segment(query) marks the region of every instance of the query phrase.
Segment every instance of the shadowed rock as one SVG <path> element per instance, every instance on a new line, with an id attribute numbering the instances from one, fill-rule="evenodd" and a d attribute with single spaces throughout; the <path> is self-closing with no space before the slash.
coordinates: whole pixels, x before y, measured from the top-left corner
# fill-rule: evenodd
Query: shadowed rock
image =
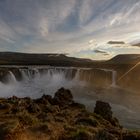
<path id="1" fill-rule="evenodd" d="M 69 104 L 73 103 L 73 97 L 70 90 L 64 89 L 65 88 L 61 88 L 55 93 L 54 100 L 54 104 L 57 104 L 61 106 L 69 105 Z"/>
<path id="2" fill-rule="evenodd" d="M 113 114 L 112 110 L 111 109 L 111 105 L 110 107 L 109 103 L 104 102 L 100 101 L 97 101 L 96 104 L 94 111 L 94 113 L 98 114 L 103 117 L 103 118 L 107 120 L 114 126 L 121 127 L 119 123 L 118 119 L 112 116 Z"/>
<path id="3" fill-rule="evenodd" d="M 96 104 L 94 111 L 94 113 L 101 115 L 104 119 L 109 120 L 113 119 L 112 118 L 112 114 L 113 114 L 111 110 L 111 106 L 107 103 L 101 101 L 97 101 Z"/>

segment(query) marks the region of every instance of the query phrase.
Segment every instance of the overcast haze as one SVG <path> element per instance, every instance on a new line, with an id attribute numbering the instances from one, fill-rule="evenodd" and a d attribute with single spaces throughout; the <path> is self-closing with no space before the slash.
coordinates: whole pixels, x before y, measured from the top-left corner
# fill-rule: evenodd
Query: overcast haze
<path id="1" fill-rule="evenodd" d="M 117 54 L 124 53 L 140 53 L 140 48 L 128 45 L 131 41 L 140 42 L 140 0 L 0 0 L 0 51 L 10 51 L 42 53 L 68 53 L 72 56 L 83 57 L 95 59 L 106 59 L 111 57 Z M 107 44 L 105 43 L 111 40 L 120 40 L 125 42 L 128 44 L 118 45 L 119 44 L 113 45 Z"/>

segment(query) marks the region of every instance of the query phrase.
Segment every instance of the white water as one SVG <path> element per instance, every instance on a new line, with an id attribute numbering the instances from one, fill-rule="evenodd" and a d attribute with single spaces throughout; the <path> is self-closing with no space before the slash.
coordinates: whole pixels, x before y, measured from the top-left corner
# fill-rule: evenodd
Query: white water
<path id="1" fill-rule="evenodd" d="M 140 95 L 136 94 L 132 94 L 124 91 L 118 88 L 116 88 L 116 80 L 117 74 L 115 71 L 111 70 L 103 70 L 107 72 L 112 72 L 112 81 L 110 85 L 106 88 L 104 88 L 99 92 L 93 88 L 88 86 L 88 82 L 90 81 L 90 72 L 87 76 L 87 81 L 82 80 L 81 82 L 80 77 L 80 69 L 77 70 L 72 79 L 73 68 L 57 68 L 53 67 L 47 68 L 34 67 L 30 67 L 27 69 L 20 68 L 20 71 L 22 75 L 22 79 L 21 81 L 17 81 L 14 74 L 10 71 L 7 77 L 8 82 L 4 84 L 4 83 L 0 82 L 0 97 L 9 97 L 14 95 L 20 97 L 25 97 L 27 96 L 33 98 L 38 98 L 42 96 L 44 94 L 48 94 L 53 96 L 56 91 L 61 87 L 64 87 L 72 90 L 73 95 L 75 100 L 82 103 L 86 105 L 89 110 L 93 111 L 93 110 L 96 100 L 102 100 L 110 103 L 113 109 L 114 115 L 119 118 L 121 123 L 125 126 L 131 128 L 135 128 L 140 129 L 140 112 L 139 108 L 140 104 L 139 99 L 140 99 Z M 39 72 L 42 68 L 43 72 Z M 85 70 L 89 70 L 91 69 L 87 69 Z M 92 83 L 93 85 L 94 87 L 94 83 Z"/>

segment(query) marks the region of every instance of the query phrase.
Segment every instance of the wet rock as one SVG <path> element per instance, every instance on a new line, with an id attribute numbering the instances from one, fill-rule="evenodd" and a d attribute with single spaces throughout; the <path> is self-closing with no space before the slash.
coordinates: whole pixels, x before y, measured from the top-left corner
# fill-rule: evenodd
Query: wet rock
<path id="1" fill-rule="evenodd" d="M 100 101 L 97 101 L 96 104 L 94 111 L 94 113 L 98 114 L 103 117 L 103 118 L 107 120 L 111 120 L 112 118 L 112 114 L 113 114 L 111 110 L 111 105 L 110 107 L 109 103 L 104 102 Z"/>
<path id="2" fill-rule="evenodd" d="M 69 104 L 73 103 L 73 97 L 70 90 L 64 89 L 65 88 L 61 88 L 55 93 L 54 100 L 54 104 L 57 104 L 61 106 L 69 105 Z"/>

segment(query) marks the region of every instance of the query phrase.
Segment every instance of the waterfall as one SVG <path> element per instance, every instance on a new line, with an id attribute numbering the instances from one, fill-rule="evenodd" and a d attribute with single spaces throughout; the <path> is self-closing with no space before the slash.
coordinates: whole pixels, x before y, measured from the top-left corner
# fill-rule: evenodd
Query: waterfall
<path id="1" fill-rule="evenodd" d="M 8 82 L 13 83 L 13 84 L 17 82 L 17 81 L 14 74 L 10 71 L 8 73 L 7 79 L 8 77 L 7 81 L 8 79 Z"/>
<path id="2" fill-rule="evenodd" d="M 80 75 L 80 69 L 77 69 L 76 74 L 74 79 L 76 80 L 74 81 L 79 81 Z"/>
<path id="3" fill-rule="evenodd" d="M 113 70 L 112 73 L 112 87 L 116 87 L 117 76 L 117 72 Z"/>
<path id="4" fill-rule="evenodd" d="M 112 81 L 111 86 L 113 87 L 117 87 L 117 83 L 116 85 L 117 79 L 117 71 L 108 69 L 101 69 L 107 72 L 111 72 L 112 74 Z"/>
<path id="5" fill-rule="evenodd" d="M 95 100 L 103 100 L 112 103 L 115 113 L 120 117 L 122 122 L 126 122 L 126 125 L 131 124 L 129 125 L 135 126 L 134 125 L 138 126 L 138 122 L 140 122 L 139 115 L 140 114 L 139 107 L 140 103 L 138 94 L 129 94 L 123 90 L 119 89 L 119 91 L 114 88 L 107 88 L 111 86 L 116 87 L 117 72 L 113 70 L 109 69 L 88 69 L 84 68 L 62 67 L 50 67 L 46 66 L 42 67 L 32 66 L 33 67 L 28 66 L 18 67 L 13 67 L 9 66 L 8 68 L 1 67 L 0 72 L 0 97 L 8 98 L 14 95 L 21 98 L 26 97 L 30 97 L 34 99 L 39 98 L 44 94 L 54 96 L 54 93 L 61 87 L 67 88 L 71 90 L 73 95 L 76 100 L 87 105 L 87 107 L 93 108 L 94 103 L 95 105 Z M 135 113 L 131 113 L 132 107 L 133 107 Z M 117 104 L 122 104 L 121 106 L 117 106 Z M 123 117 L 122 112 L 126 114 Z M 19 80 L 19 76 L 21 76 L 21 80 Z M 126 105 L 126 109 L 122 108 Z M 96 88 L 96 84 L 98 87 L 100 88 Z"/>
<path id="6" fill-rule="evenodd" d="M 14 70 L 9 70 L 9 74 L 8 81 L 16 82 L 20 82 L 15 78 L 20 75 L 19 74 L 20 72 L 21 78 L 21 82 L 39 82 L 44 79 L 44 83 L 46 78 L 47 81 L 58 81 L 65 84 L 64 82 L 70 81 L 74 83 L 75 82 L 79 83 L 83 85 L 92 86 L 106 87 L 110 86 L 110 85 L 114 87 L 116 86 L 116 82 L 117 72 L 113 70 L 107 69 L 101 69 L 83 68 L 65 67 L 54 67 L 48 66 L 40 67 L 34 66 L 34 67 L 29 66 L 27 67 L 20 67 L 13 71 Z M 16 71 L 17 69 L 17 73 Z"/>

